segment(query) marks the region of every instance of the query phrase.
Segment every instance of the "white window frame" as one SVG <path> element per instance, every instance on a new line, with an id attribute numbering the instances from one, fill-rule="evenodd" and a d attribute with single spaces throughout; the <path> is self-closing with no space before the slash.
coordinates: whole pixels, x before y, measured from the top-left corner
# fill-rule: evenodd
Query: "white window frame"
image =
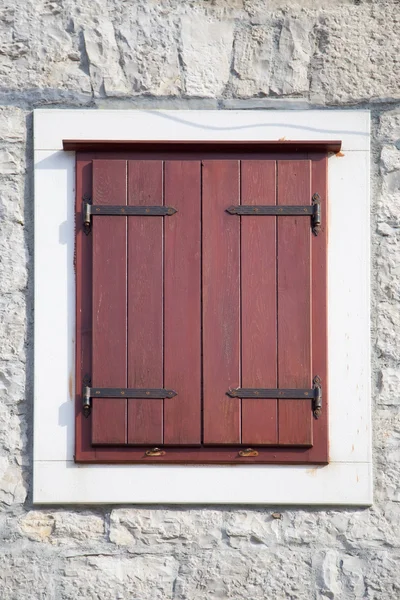
<path id="1" fill-rule="evenodd" d="M 372 475 L 370 385 L 370 295 L 369 150 L 370 114 L 365 110 L 283 111 L 157 111 L 59 110 L 34 110 L 35 224 L 35 324 L 34 384 L 34 466 L 33 503 L 157 503 L 297 505 L 370 505 L 372 501 Z M 74 463 L 74 410 L 75 312 L 74 238 L 75 153 L 62 151 L 62 139 L 89 140 L 267 140 L 342 140 L 342 152 L 329 158 L 328 322 L 330 462 L 327 466 L 275 465 L 218 466 L 154 465 L 88 465 Z"/>

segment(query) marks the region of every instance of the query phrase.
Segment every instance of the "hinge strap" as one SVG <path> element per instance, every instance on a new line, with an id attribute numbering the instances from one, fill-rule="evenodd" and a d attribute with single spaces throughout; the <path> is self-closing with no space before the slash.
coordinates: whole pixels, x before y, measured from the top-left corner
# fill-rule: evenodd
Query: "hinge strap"
<path id="1" fill-rule="evenodd" d="M 267 388 L 238 388 L 226 391 L 226 394 L 233 398 L 250 399 L 254 398 L 263 399 L 279 399 L 302 400 L 309 399 L 313 401 L 312 406 L 314 417 L 318 419 L 321 413 L 322 407 L 322 390 L 320 377 L 316 376 L 313 380 L 313 389 L 299 389 Z"/>
<path id="2" fill-rule="evenodd" d="M 113 398 L 146 399 L 156 399 L 171 398 L 177 395 L 177 391 L 166 389 L 153 389 L 147 388 L 143 389 L 133 388 L 97 388 L 91 387 L 84 382 L 82 395 L 83 403 L 83 410 L 85 417 L 89 416 L 91 408 L 91 398 Z"/>
<path id="3" fill-rule="evenodd" d="M 176 213 L 176 209 L 170 206 L 152 206 L 104 205 L 95 205 L 91 204 L 90 199 L 84 196 L 83 201 L 83 207 L 82 209 L 84 230 L 87 235 L 91 229 L 91 221 L 92 215 L 99 216 L 103 215 L 108 216 L 170 216 Z"/>
<path id="4" fill-rule="evenodd" d="M 289 205 L 283 206 L 251 205 L 233 205 L 225 210 L 230 214 L 242 216 L 310 216 L 311 220 L 312 230 L 315 236 L 320 232 L 321 224 L 321 205 L 319 193 L 315 193 L 312 198 L 312 205 Z"/>

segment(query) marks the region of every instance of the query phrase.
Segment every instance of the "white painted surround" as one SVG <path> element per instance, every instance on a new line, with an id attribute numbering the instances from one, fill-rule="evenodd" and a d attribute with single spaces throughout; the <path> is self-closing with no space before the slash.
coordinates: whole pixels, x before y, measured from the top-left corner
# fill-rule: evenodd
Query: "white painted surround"
<path id="1" fill-rule="evenodd" d="M 305 111 L 159 111 L 36 110 L 34 114 L 35 222 L 34 486 L 33 499 L 35 504 L 102 503 L 157 503 L 297 505 L 370 505 L 372 501 L 371 416 L 370 411 L 370 338 L 369 315 L 370 296 L 369 155 L 369 112 L 344 110 Z M 342 155 L 329 158 L 329 213 L 330 227 L 328 252 L 329 318 L 328 328 L 330 420 L 330 464 L 326 466 L 235 466 L 77 465 L 74 461 L 74 366 L 75 332 L 74 229 L 75 154 L 62 151 L 62 139 L 191 140 L 342 140 Z"/>

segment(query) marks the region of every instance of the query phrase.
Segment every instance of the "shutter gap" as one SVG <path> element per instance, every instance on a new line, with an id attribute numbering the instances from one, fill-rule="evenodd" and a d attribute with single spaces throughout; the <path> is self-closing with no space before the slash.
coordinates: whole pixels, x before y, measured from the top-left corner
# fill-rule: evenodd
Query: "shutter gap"
<path id="1" fill-rule="evenodd" d="M 279 306 L 278 283 L 279 260 L 278 253 L 278 245 L 279 241 L 278 237 L 279 233 L 279 229 L 277 225 L 277 217 L 274 217 L 275 227 L 276 251 L 275 249 L 276 259 L 275 275 L 276 283 L 276 352 L 276 373 L 277 389 L 280 385 L 279 378 L 279 361 L 278 357 L 279 347 Z M 275 203 L 277 206 L 279 202 L 278 187 L 278 179 L 279 175 L 278 166 L 278 161 L 275 161 L 275 177 L 276 181 L 275 190 Z M 279 410 L 281 405 L 278 398 L 276 403 L 277 407 L 277 420 L 276 424 L 277 432 L 277 438 L 278 444 L 280 443 Z"/>
<path id="2" fill-rule="evenodd" d="M 204 444 L 204 376 L 203 343 L 203 159 L 200 162 L 200 438 L 201 444 Z"/>
<path id="3" fill-rule="evenodd" d="M 161 259 L 162 269 L 162 288 L 163 292 L 162 305 L 162 362 L 163 366 L 162 371 L 162 387 L 165 388 L 165 218 L 162 218 L 162 255 Z M 162 177 L 162 205 L 165 206 L 165 161 L 163 160 L 161 165 Z M 162 440 L 164 443 L 165 419 L 165 399 L 162 399 Z"/>
<path id="4" fill-rule="evenodd" d="M 313 371 L 314 362 L 313 361 L 313 354 L 314 346 L 313 341 L 314 337 L 313 332 L 313 304 L 314 300 L 313 295 L 313 263 L 312 240 L 313 237 L 312 232 L 309 238 L 309 265 L 310 273 L 309 275 L 310 287 L 309 291 L 310 295 L 310 313 L 309 317 L 310 325 L 310 365 L 311 369 L 310 386 L 311 388 L 313 385 L 313 379 L 316 375 Z M 313 192 L 312 163 L 309 152 L 307 155 L 307 160 L 310 161 L 310 167 L 309 172 L 311 197 L 314 192 Z"/>
<path id="5" fill-rule="evenodd" d="M 242 309 L 243 305 L 242 300 L 242 228 L 242 217 L 239 215 L 239 387 L 242 387 L 242 351 L 243 353 L 242 342 L 243 338 L 242 333 Z M 239 183 L 238 190 L 239 194 L 238 203 L 242 205 L 242 160 L 240 160 L 238 165 L 239 177 Z M 240 402 L 240 443 L 242 443 L 243 435 L 243 400 L 241 397 Z"/>
<path id="6" fill-rule="evenodd" d="M 129 352 L 129 322 L 128 324 L 129 313 L 128 300 L 129 296 L 128 292 L 129 282 L 129 237 L 128 218 L 125 216 L 126 242 L 126 247 L 125 251 L 126 257 L 126 290 L 125 288 L 126 299 L 125 303 L 126 309 L 126 355 L 126 387 L 128 387 L 129 371 L 128 350 Z M 128 186 L 129 182 L 128 177 L 128 161 L 125 161 L 125 204 L 128 205 Z M 128 398 L 125 401 L 125 443 L 128 443 Z"/>
<path id="7" fill-rule="evenodd" d="M 313 373 L 314 363 L 314 346 L 313 342 L 314 338 L 313 319 L 313 305 L 314 301 L 313 286 L 313 253 L 312 240 L 313 236 L 311 233 L 309 241 L 309 255 L 310 259 L 309 263 L 310 273 L 310 318 L 310 341 L 311 339 L 310 348 L 310 363 L 311 369 L 310 386 L 312 387 L 313 383 L 313 379 L 317 374 Z M 313 194 L 313 165 L 309 152 L 306 159 L 310 161 L 309 178 L 310 176 L 310 187 L 311 197 Z"/>

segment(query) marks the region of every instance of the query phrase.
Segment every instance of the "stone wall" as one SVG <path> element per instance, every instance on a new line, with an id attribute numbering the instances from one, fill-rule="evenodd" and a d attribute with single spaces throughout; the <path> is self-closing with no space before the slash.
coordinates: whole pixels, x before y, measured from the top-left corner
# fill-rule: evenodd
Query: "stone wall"
<path id="1" fill-rule="evenodd" d="M 400 594 L 400 202 L 400 0 L 77 0 L 0 0 L 0 598 L 7 600 L 44 599 L 132 600 L 279 599 L 400 599 Z M 31 503 L 32 425 L 33 238 L 32 109 L 39 106 L 109 108 L 299 108 L 360 107 L 372 110 L 373 132 L 372 190 L 373 290 L 372 310 L 375 501 L 373 508 L 348 510 L 259 508 L 77 507 L 36 508 Z"/>

